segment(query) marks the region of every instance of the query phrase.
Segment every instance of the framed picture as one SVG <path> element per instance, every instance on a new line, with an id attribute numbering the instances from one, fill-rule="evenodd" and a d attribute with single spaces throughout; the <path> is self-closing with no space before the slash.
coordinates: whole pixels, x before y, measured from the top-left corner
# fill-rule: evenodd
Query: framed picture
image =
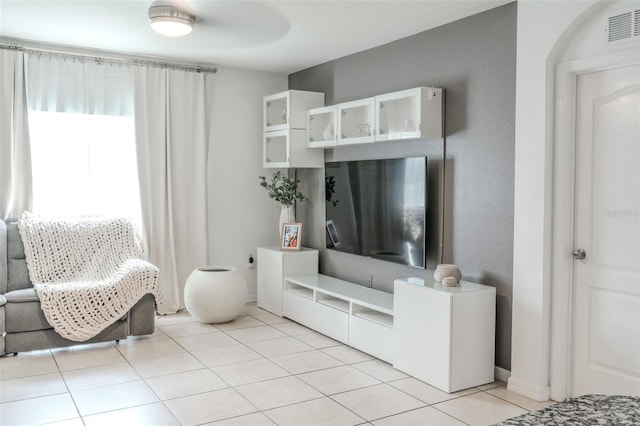
<path id="1" fill-rule="evenodd" d="M 326 227 L 328 235 L 330 240 L 327 245 L 329 247 L 340 247 L 341 243 L 340 243 L 338 234 L 334 223 L 333 220 L 327 220 L 326 223 Z"/>
<path id="2" fill-rule="evenodd" d="M 301 248 L 302 227 L 302 223 L 283 223 L 282 228 L 280 248 L 282 250 L 300 250 Z"/>

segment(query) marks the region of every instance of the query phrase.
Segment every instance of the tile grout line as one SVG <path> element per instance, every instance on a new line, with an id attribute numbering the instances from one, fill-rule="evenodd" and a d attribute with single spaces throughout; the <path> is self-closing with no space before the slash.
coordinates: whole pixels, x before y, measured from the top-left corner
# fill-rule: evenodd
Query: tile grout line
<path id="1" fill-rule="evenodd" d="M 141 378 L 141 379 L 145 384 L 153 393 L 161 404 L 162 404 L 175 420 L 178 424 L 183 425 L 183 423 L 179 420 L 175 414 L 165 402 L 168 401 L 178 399 L 186 396 L 171 398 L 165 400 L 161 398 L 153 388 L 147 383 L 146 379 L 141 377 L 139 373 L 131 363 L 127 357 L 123 355 L 132 368 Z M 165 335 L 182 349 L 200 363 L 202 364 L 203 368 L 210 371 L 224 383 L 228 387 L 219 389 L 217 390 L 232 389 L 244 399 L 247 400 L 240 394 L 221 377 L 216 374 L 205 364 L 194 355 L 190 351 L 174 339 L 177 337 L 186 337 L 184 336 L 171 336 L 163 331 Z M 208 392 L 199 392 L 199 393 L 187 395 L 189 396 L 202 394 Z M 176 372 L 169 375 L 179 374 L 183 373 L 185 372 Z M 246 401 L 252 406 L 257 409 L 250 401 Z M 157 377 L 164 377 L 168 375 L 163 375 L 161 376 L 154 376 Z M 135 345 L 138 341 L 133 343 L 129 343 Z M 196 370 L 187 370 L 190 371 L 198 371 Z M 206 333 L 198 333 L 202 335 Z M 197 335 L 198 334 L 194 334 L 190 336 Z M 186 322 L 192 322 L 191 320 Z M 173 325 L 179 325 L 178 323 Z M 117 409 L 112 411 L 118 411 Z M 144 405 L 149 405 L 147 404 L 141 404 Z M 206 422 L 202 424 L 209 423 Z"/>
<path id="2" fill-rule="evenodd" d="M 58 373 L 63 381 L 68 394 L 72 401 L 79 418 L 83 425 L 86 424 L 78 406 L 76 399 L 70 389 L 66 379 L 55 356 L 52 349 L 48 350 L 52 357 L 57 369 L 58 369 Z M 73 420 L 71 419 L 64 419 L 67 420 Z"/>
<path id="3" fill-rule="evenodd" d="M 158 400 L 166 409 L 169 414 L 175 419 L 177 423 L 182 424 L 176 417 L 175 415 L 164 402 L 150 385 L 146 381 L 132 363 L 126 356 L 119 348 L 121 345 L 117 342 L 116 348 L 123 358 L 124 358 L 131 368 L 140 379 L 150 390 L 154 394 Z M 121 408 L 117 409 L 106 411 L 99 414 L 102 414 L 110 412 L 114 412 L 123 409 Z M 143 404 L 128 408 L 140 407 L 146 405 L 151 405 L 157 402 L 152 402 L 154 403 Z M 134 345 L 141 342 L 131 342 L 127 345 Z M 82 417 L 83 424 L 87 424 L 84 421 L 84 417 Z M 173 339 L 167 335 L 172 341 Z M 163 332 L 165 335 L 167 334 Z"/>
<path id="4" fill-rule="evenodd" d="M 351 365 L 335 357 L 322 351 L 322 350 L 327 348 L 313 348 L 309 350 L 293 353 L 293 354 L 318 351 L 341 363 L 342 365 L 334 367 L 329 367 L 312 370 L 299 373 L 294 373 L 286 368 L 273 361 L 271 357 L 266 357 L 253 349 L 246 343 L 252 343 L 270 340 L 275 340 L 273 339 L 266 339 L 244 343 L 246 342 L 238 341 L 241 344 L 251 350 L 259 354 L 262 358 L 267 360 L 278 366 L 290 374 L 279 378 L 290 377 L 294 377 L 309 386 L 316 391 L 322 396 L 304 401 L 301 401 L 272 408 L 268 410 L 262 410 L 258 409 L 259 412 L 266 416 L 275 423 L 277 421 L 267 413 L 272 410 L 280 409 L 285 407 L 292 406 L 305 402 L 327 398 L 350 412 L 358 418 L 364 420 L 362 421 L 367 424 L 367 420 L 363 418 L 331 397 L 331 395 L 328 395 L 316 388 L 311 384 L 298 377 L 298 375 L 321 371 L 344 366 L 349 366 Z M 222 378 L 220 377 L 227 385 L 246 400 L 246 398 L 232 386 Z M 265 382 L 276 379 L 266 379 L 257 382 L 247 383 L 249 384 Z M 293 338 L 302 343 L 305 343 L 298 339 L 293 335 L 289 335 L 285 336 Z M 230 337 L 237 341 L 233 336 L 229 335 L 225 330 L 220 330 Z M 292 354 L 280 354 L 273 357 L 293 355 Z M 339 347 L 344 345 L 342 343 L 332 347 Z M 250 314 L 249 315 L 259 321 L 259 319 Z M 352 390 L 362 389 L 369 386 L 366 386 L 361 388 L 353 389 Z M 211 367 L 208 368 L 215 374 Z M 271 328 L 278 330 L 275 326 Z M 235 418 L 233 416 L 227 419 Z M 377 378 L 370 376 L 371 377 L 377 380 Z M 271 326 L 269 323 L 265 325 Z M 234 364 L 226 364 L 230 366 Z M 238 418 L 242 416 L 234 416 Z M 250 326 L 245 328 L 251 328 Z M 252 403 L 251 405 L 255 407 Z M 363 372 L 364 374 L 368 374 Z"/>
<path id="5" fill-rule="evenodd" d="M 444 411 L 435 405 L 438 405 L 436 404 L 432 404 L 431 407 L 448 416 L 453 418 L 462 423 L 466 425 L 469 425 L 469 423 L 467 423 L 461 419 L 451 414 Z M 443 402 L 445 402 L 444 400 Z"/>
<path id="6" fill-rule="evenodd" d="M 138 344 L 150 342 L 153 338 L 144 340 L 132 341 L 125 344 L 110 342 L 104 348 L 114 348 L 127 365 L 132 369 L 138 379 L 128 378 L 123 382 L 90 387 L 85 389 L 92 389 L 137 381 L 141 382 L 150 390 L 156 401 L 103 411 L 85 416 L 81 415 L 78 404 L 70 387 L 70 383 L 64 375 L 67 371 L 80 371 L 88 368 L 117 365 L 119 362 L 98 365 L 72 369 L 63 372 L 58 360 L 51 349 L 47 350 L 48 354 L 53 360 L 56 372 L 63 381 L 66 391 L 57 393 L 57 395 L 67 394 L 70 396 L 79 419 L 84 425 L 86 417 L 151 405 L 160 402 L 175 421 L 182 423 L 169 408 L 167 401 L 194 396 L 216 391 L 231 390 L 256 411 L 214 420 L 212 421 L 217 422 L 259 413 L 276 424 L 275 417 L 268 416 L 271 411 L 325 398 L 363 421 L 358 424 L 365 424 L 392 417 L 429 407 L 435 408 L 439 412 L 462 423 L 467 424 L 453 415 L 441 409 L 438 405 L 481 393 L 528 412 L 533 411 L 489 392 L 493 390 L 500 389 L 500 385 L 482 389 L 474 387 L 472 392 L 434 403 L 429 403 L 413 395 L 409 391 L 397 387 L 393 384 L 412 377 L 410 376 L 385 380 L 376 377 L 377 369 L 369 369 L 374 372 L 358 369 L 357 365 L 378 360 L 372 357 L 354 362 L 348 362 L 350 354 L 348 352 L 341 356 L 341 348 L 352 348 L 336 340 L 334 345 L 316 347 L 301 340 L 299 336 L 310 335 L 315 332 L 309 329 L 309 333 L 290 334 L 274 326 L 292 324 L 300 327 L 304 326 L 289 320 L 273 324 L 264 322 L 252 314 L 243 311 L 242 317 L 250 318 L 258 323 L 250 323 L 245 326 L 225 330 L 211 324 L 211 331 L 181 334 L 178 326 L 186 326 L 185 331 L 190 330 L 190 323 L 202 324 L 191 317 L 175 318 L 176 322 L 165 324 L 159 324 L 156 320 L 156 329 L 167 337 L 153 341 L 166 341 L 176 345 L 183 353 L 187 354 L 197 362 L 200 367 L 193 369 L 189 367 L 185 370 L 144 378 L 134 366 L 135 359 L 130 359 L 125 355 L 127 346 L 133 348 Z M 422 406 L 399 412 L 371 420 L 367 420 L 334 398 L 334 396 L 365 389 L 383 384 L 418 401 Z M 302 401 L 294 402 L 262 411 L 235 388 L 290 377 L 294 378 L 317 392 L 319 396 Z M 212 391 L 201 391 L 163 400 L 147 381 L 159 377 L 166 377 L 199 370 L 207 370 L 220 380 L 220 384 L 226 386 Z M 327 394 L 300 377 L 305 374 L 318 373 L 328 370 L 349 367 L 377 381 L 379 383 L 354 388 L 332 394 Z M 287 373 L 283 376 L 253 381 L 235 386 L 214 371 L 214 368 L 234 365 L 242 363 L 262 360 L 266 360 Z M 214 367 L 208 365 L 197 356 L 196 352 L 228 346 L 237 345 L 256 354 L 257 358 L 250 360 L 233 362 Z M 341 365 L 317 368 L 297 373 L 286 367 L 287 363 L 281 364 L 273 360 L 282 357 L 301 355 L 314 352 L 329 357 Z M 270 355 L 265 355 L 249 345 L 256 343 L 273 341 L 279 339 L 291 339 L 310 348 L 302 351 Z M 196 350 L 190 350 L 176 339 L 215 333 L 222 332 L 235 343 L 214 346 Z M 258 327 L 268 327 L 283 334 L 281 337 L 271 337 L 255 340 L 241 341 L 228 332 L 239 330 L 247 330 Z M 170 335 L 162 329 L 171 326 L 176 326 L 175 335 Z M 159 358 L 165 355 L 157 354 L 153 349 L 153 355 L 139 360 Z M 52 373 L 41 373 L 23 377 L 35 377 Z M 380 374 L 384 377 L 385 370 L 381 370 Z M 289 331 L 297 333 L 297 328 Z M 34 398 L 22 398 L 21 401 Z M 335 348 L 335 354 L 330 353 Z M 379 360 L 386 365 L 390 364 Z"/>
<path id="7" fill-rule="evenodd" d="M 299 377 L 298 375 L 321 371 L 350 365 L 335 357 L 322 351 L 322 350 L 327 348 L 312 348 L 312 349 L 304 351 L 292 353 L 293 354 L 281 354 L 275 356 L 283 356 L 308 352 L 318 351 L 334 359 L 343 365 L 338 366 L 322 368 L 316 370 L 312 370 L 299 373 L 293 373 L 290 371 L 271 360 L 272 357 L 264 357 L 291 374 L 284 377 L 294 377 L 307 385 L 311 388 L 318 392 L 321 396 L 317 398 L 313 398 L 305 401 L 301 401 L 272 408 L 272 409 L 260 411 L 272 421 L 277 424 L 275 419 L 270 416 L 268 412 L 274 410 L 296 405 L 302 403 L 326 398 L 334 402 L 354 415 L 358 418 L 363 420 L 363 424 L 368 421 L 350 409 L 323 392 Z M 293 335 L 286 335 L 290 337 L 304 344 L 304 342 L 298 339 Z M 344 345 L 340 343 L 333 347 L 338 347 Z M 308 335 L 312 333 L 304 333 Z"/>
<path id="8" fill-rule="evenodd" d="M 528 408 L 508 400 L 497 395 L 495 395 L 487 391 L 492 390 L 496 388 L 492 388 L 485 391 L 487 394 L 499 399 L 505 402 L 515 406 L 524 410 L 527 412 L 537 411 L 538 409 L 531 409 Z M 540 407 L 539 409 L 546 408 L 547 407 Z M 556 403 L 552 404 L 550 405 L 556 405 L 554 404 Z"/>

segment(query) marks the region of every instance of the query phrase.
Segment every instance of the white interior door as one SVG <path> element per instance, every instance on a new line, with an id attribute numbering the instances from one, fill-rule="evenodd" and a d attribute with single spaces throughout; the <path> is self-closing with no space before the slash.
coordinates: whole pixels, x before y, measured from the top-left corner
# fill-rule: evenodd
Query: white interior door
<path id="1" fill-rule="evenodd" d="M 584 250 L 586 256 L 580 261 L 580 253 L 574 252 L 574 277 L 573 396 L 592 393 L 633 395 L 640 396 L 640 66 L 634 65 L 581 75 L 577 81 L 576 150 L 575 250 Z"/>

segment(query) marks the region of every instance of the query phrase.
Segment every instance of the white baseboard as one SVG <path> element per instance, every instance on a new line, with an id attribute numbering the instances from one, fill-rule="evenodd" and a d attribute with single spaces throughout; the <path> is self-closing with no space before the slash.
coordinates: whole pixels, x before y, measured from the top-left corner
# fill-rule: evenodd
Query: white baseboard
<path id="1" fill-rule="evenodd" d="M 538 386 L 533 386 L 530 384 L 517 379 L 518 378 L 510 377 L 508 381 L 507 389 L 525 396 L 536 401 L 542 402 L 550 399 L 550 386 L 546 386 L 542 387 Z"/>
<path id="2" fill-rule="evenodd" d="M 497 366 L 495 366 L 494 369 L 494 376 L 495 380 L 504 382 L 507 383 L 511 375 L 510 371 Z"/>
<path id="3" fill-rule="evenodd" d="M 248 295 L 246 299 L 246 303 L 257 303 L 257 295 Z"/>

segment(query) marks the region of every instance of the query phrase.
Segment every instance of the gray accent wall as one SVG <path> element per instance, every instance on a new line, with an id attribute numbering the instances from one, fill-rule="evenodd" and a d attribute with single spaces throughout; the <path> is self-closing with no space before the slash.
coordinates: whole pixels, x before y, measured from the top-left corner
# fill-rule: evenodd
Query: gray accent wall
<path id="1" fill-rule="evenodd" d="M 444 157 L 444 227 L 437 227 L 440 218 L 430 219 L 437 224 L 431 234 L 442 232 L 442 263 L 454 263 L 460 267 L 466 280 L 487 284 L 497 288 L 496 339 L 496 365 L 507 370 L 511 369 L 511 329 L 513 250 L 516 33 L 516 6 L 514 2 L 422 33 L 289 75 L 289 88 L 324 92 L 327 105 L 348 101 L 419 86 L 440 87 L 446 89 L 446 140 L 391 142 L 325 150 L 325 161 L 402 157 L 417 155 L 429 157 L 430 187 L 439 188 Z M 325 249 L 324 210 L 324 182 L 323 169 L 298 169 L 296 173 L 301 182 L 301 189 L 311 196 L 312 202 L 298 205 L 297 220 L 305 223 L 303 245 L 320 249 L 320 271 L 325 274 L 392 292 L 394 278 L 431 275 L 438 258 L 432 248 L 426 271 Z"/>

